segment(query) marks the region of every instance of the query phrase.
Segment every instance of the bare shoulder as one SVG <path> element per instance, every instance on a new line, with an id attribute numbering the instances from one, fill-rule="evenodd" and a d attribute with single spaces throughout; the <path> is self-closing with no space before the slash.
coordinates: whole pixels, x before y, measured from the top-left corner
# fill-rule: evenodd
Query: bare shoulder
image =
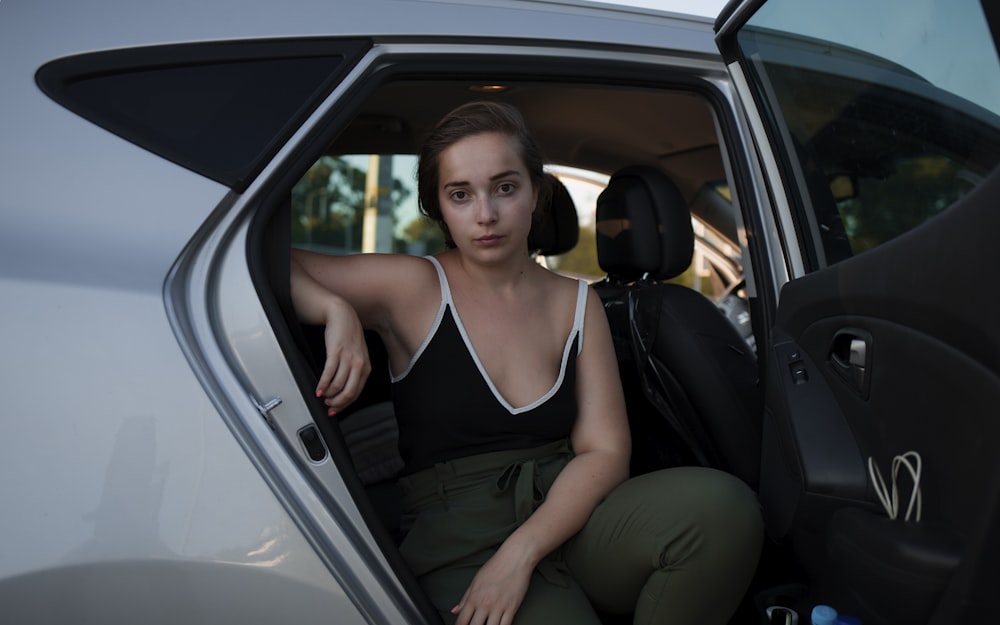
<path id="1" fill-rule="evenodd" d="M 603 302 L 598 292 L 588 285 L 586 291 L 584 326 L 585 346 L 589 345 L 593 349 L 595 342 L 601 347 L 598 351 L 604 351 L 611 343 L 611 337 L 610 328 Z"/>
<path id="2" fill-rule="evenodd" d="M 411 293 L 415 292 L 419 294 L 426 293 L 432 294 L 432 299 L 439 299 L 440 295 L 439 280 L 437 270 L 430 258 L 406 255 L 396 255 L 397 263 L 395 270 L 399 272 L 398 276 L 402 288 Z"/>
<path id="3" fill-rule="evenodd" d="M 578 290 L 580 281 L 577 279 L 566 276 L 541 266 L 539 266 L 541 279 L 545 288 L 551 292 L 560 294 L 564 296 L 568 293 L 573 293 L 574 297 Z"/>
<path id="4" fill-rule="evenodd" d="M 368 282 L 368 288 L 374 291 L 378 298 L 397 311 L 411 309 L 419 302 L 426 301 L 436 304 L 440 299 L 439 281 L 436 268 L 428 258 L 402 254 L 367 254 L 357 256 L 359 265 L 350 269 L 357 269 L 356 279 Z"/>
<path id="5" fill-rule="evenodd" d="M 585 289 L 586 294 L 583 303 L 588 324 L 592 315 L 600 315 L 602 322 L 604 316 L 603 305 L 597 293 L 583 280 L 549 272 L 553 276 L 551 289 L 559 296 L 561 301 L 570 301 L 574 311 L 576 307 L 576 303 L 581 289 Z"/>
<path id="6" fill-rule="evenodd" d="M 539 290 L 536 295 L 538 305 L 537 310 L 544 310 L 549 311 L 547 316 L 557 336 L 564 336 L 570 327 L 574 324 L 578 312 L 581 284 L 580 280 L 562 275 L 540 267 L 538 286 Z M 588 293 L 584 304 L 586 318 L 592 315 L 591 294 L 587 288 Z"/>
<path id="7" fill-rule="evenodd" d="M 379 263 L 383 268 L 392 272 L 399 279 L 437 280 L 436 270 L 430 258 L 405 254 L 364 254 L 357 257 L 369 259 L 374 263 Z"/>

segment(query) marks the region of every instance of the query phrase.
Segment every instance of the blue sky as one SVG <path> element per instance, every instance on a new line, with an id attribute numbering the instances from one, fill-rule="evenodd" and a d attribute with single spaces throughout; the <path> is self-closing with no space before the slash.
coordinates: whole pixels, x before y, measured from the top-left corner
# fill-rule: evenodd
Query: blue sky
<path id="1" fill-rule="evenodd" d="M 915 72 L 933 84 L 953 92 L 995 113 L 1000 115 L 1000 65 L 989 37 L 978 0 L 893 0 L 878 2 L 855 0 L 849 3 L 827 0 L 786 0 L 782 2 L 766 4 L 755 19 L 771 27 L 835 41 L 887 58 Z M 632 5 L 706 16 L 715 18 L 728 0 L 599 0 L 607 3 Z M 858 6 L 864 6 L 865 19 L 858 19 Z M 845 4 L 854 4 L 855 10 L 845 10 Z"/>

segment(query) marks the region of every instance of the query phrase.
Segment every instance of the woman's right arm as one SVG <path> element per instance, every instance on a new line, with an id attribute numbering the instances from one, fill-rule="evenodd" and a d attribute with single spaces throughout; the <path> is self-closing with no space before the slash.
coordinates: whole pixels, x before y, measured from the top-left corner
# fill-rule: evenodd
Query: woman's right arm
<path id="1" fill-rule="evenodd" d="M 321 284 L 307 272 L 296 257 L 296 250 L 293 250 L 291 264 L 291 294 L 294 307 L 300 320 L 305 323 L 324 326 L 324 340 L 326 348 L 326 359 L 316 390 L 316 397 L 323 397 L 331 416 L 347 407 L 360 393 L 371 369 L 361 321 L 350 303 Z"/>
<path id="2" fill-rule="evenodd" d="M 300 320 L 305 323 L 325 326 L 326 361 L 316 390 L 317 397 L 323 397 L 331 415 L 344 409 L 360 394 L 371 368 L 363 332 L 365 328 L 377 331 L 385 339 L 392 339 L 397 330 L 394 311 L 400 310 L 401 302 L 413 301 L 427 285 L 419 277 L 427 275 L 428 263 L 417 258 L 398 255 L 368 254 L 334 256 L 293 249 L 291 253 L 291 294 L 294 307 Z"/>

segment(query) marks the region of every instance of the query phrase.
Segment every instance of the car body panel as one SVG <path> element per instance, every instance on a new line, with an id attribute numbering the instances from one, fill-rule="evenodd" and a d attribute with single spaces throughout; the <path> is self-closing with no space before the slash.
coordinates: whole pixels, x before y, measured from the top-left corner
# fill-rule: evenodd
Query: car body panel
<path id="1" fill-rule="evenodd" d="M 55 614 L 88 606 L 102 579 L 120 581 L 141 570 L 154 584 L 157 574 L 192 582 L 207 574 L 234 587 L 266 575 L 274 584 L 307 590 L 325 605 L 305 609 L 325 613 L 345 600 L 322 563 L 219 418 L 178 347 L 158 296 L 94 288 L 4 281 L 4 344 L 23 353 L 16 369 L 4 360 L 6 434 L 17 446 L 7 446 L 0 462 L 5 498 L 4 531 L 13 538 L 3 552 L 0 593 L 5 615 L 22 622 L 33 620 L 37 606 L 52 604 L 54 579 L 64 582 Z M 118 614 L 120 618 L 142 618 L 146 609 L 127 593 L 84 614 Z M 258 595 L 261 609 L 272 602 L 264 595 Z M 39 330 L 25 336 L 26 326 Z M 159 328 L 149 321 L 160 318 Z"/>
<path id="2" fill-rule="evenodd" d="M 5 511 L 1 529 L 11 540 L 0 563 L 0 599 L 5 617 L 21 622 L 219 622 L 270 622 L 289 617 L 340 622 L 420 622 L 398 582 L 378 565 L 380 556 L 330 460 L 304 472 L 299 448 L 286 447 L 300 418 L 310 413 L 286 367 L 248 275 L 245 254 L 247 210 L 263 182 L 280 173 L 288 154 L 280 154 L 240 199 L 222 185 L 154 155 L 86 121 L 50 100 L 36 85 L 36 70 L 47 62 L 71 55 L 153 45 L 356 34 L 392 39 L 417 33 L 430 40 L 455 42 L 467 37 L 592 41 L 601 36 L 628 48 L 672 40 L 696 64 L 714 58 L 709 25 L 702 19 L 670 19 L 597 7 L 503 3 L 498 7 L 452 3 L 364 2 L 331 9 L 329 3 L 303 3 L 297 12 L 275 3 L 218 2 L 175 6 L 122 2 L 58 5 L 14 1 L 0 6 L 0 80 L 5 88 L 0 167 L 2 230 L 0 234 L 0 340 L 7 355 L 1 363 L 9 444 L 0 456 Z M 259 406 L 279 396 L 283 402 L 266 416 L 290 425 L 287 439 L 275 437 Z M 453 11 L 470 11 L 468 20 L 450 20 Z M 32 173 L 49 171 L 51 183 L 44 184 Z"/>
<path id="3" fill-rule="evenodd" d="M 4 494 L 3 533 L 10 538 L 0 561 L 0 602 L 5 619 L 16 622 L 84 621 L 176 622 L 178 614 L 216 622 L 239 614 L 247 622 L 273 622 L 278 611 L 270 592 L 282 593 L 281 612 L 287 618 L 289 602 L 298 597 L 300 614 L 315 621 L 337 612 L 344 623 L 364 621 L 219 416 L 181 348 L 164 305 L 164 284 L 178 256 L 229 190 L 159 158 L 88 123 L 51 101 L 34 85 L 35 62 L 46 56 L 41 46 L 23 42 L 21 35 L 34 32 L 20 6 L 5 4 L 0 13 L 0 46 L 4 51 L 0 74 L 5 85 L 0 186 L 4 189 L 0 235 L 0 340 L 6 355 L 1 364 L 8 444 L 0 456 L 0 489 Z M 26 172 L 52 172 L 48 184 Z"/>
<path id="4" fill-rule="evenodd" d="M 44 3 L 4 2 L 8 22 L 22 25 L 5 41 L 25 55 L 28 66 L 66 55 L 118 48 L 191 42 L 290 37 L 360 36 L 449 38 L 488 37 L 558 41 L 591 41 L 638 46 L 668 46 L 689 53 L 718 56 L 711 35 L 711 22 L 708 18 L 602 4 L 597 2 L 497 0 L 488 3 L 457 0 L 372 0 L 368 2 L 339 3 L 335 6 L 315 0 L 297 2 L 294 9 L 273 2 L 229 0 L 178 7 L 150 2 L 138 4 L 114 0 L 101 0 L 83 5 L 59 6 L 59 21 L 48 19 L 51 8 Z M 51 36 L 42 52 L 31 35 L 43 27 Z M 108 15 L 132 26 L 127 29 L 108 29 Z M 600 40 L 583 38 L 601 32 Z M 32 49 L 40 51 L 43 58 L 33 57 Z"/>

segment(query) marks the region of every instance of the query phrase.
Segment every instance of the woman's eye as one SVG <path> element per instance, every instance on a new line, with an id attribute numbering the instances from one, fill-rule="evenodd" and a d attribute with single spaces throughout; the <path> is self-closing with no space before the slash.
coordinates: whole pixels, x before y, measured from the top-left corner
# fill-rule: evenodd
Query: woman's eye
<path id="1" fill-rule="evenodd" d="M 460 202 L 466 200 L 468 196 L 467 192 L 460 190 L 452 192 L 450 197 L 453 201 Z"/>
<path id="2" fill-rule="evenodd" d="M 498 193 L 504 195 L 508 195 L 514 192 L 515 188 L 514 184 L 509 182 L 505 182 L 498 185 L 497 189 Z"/>

